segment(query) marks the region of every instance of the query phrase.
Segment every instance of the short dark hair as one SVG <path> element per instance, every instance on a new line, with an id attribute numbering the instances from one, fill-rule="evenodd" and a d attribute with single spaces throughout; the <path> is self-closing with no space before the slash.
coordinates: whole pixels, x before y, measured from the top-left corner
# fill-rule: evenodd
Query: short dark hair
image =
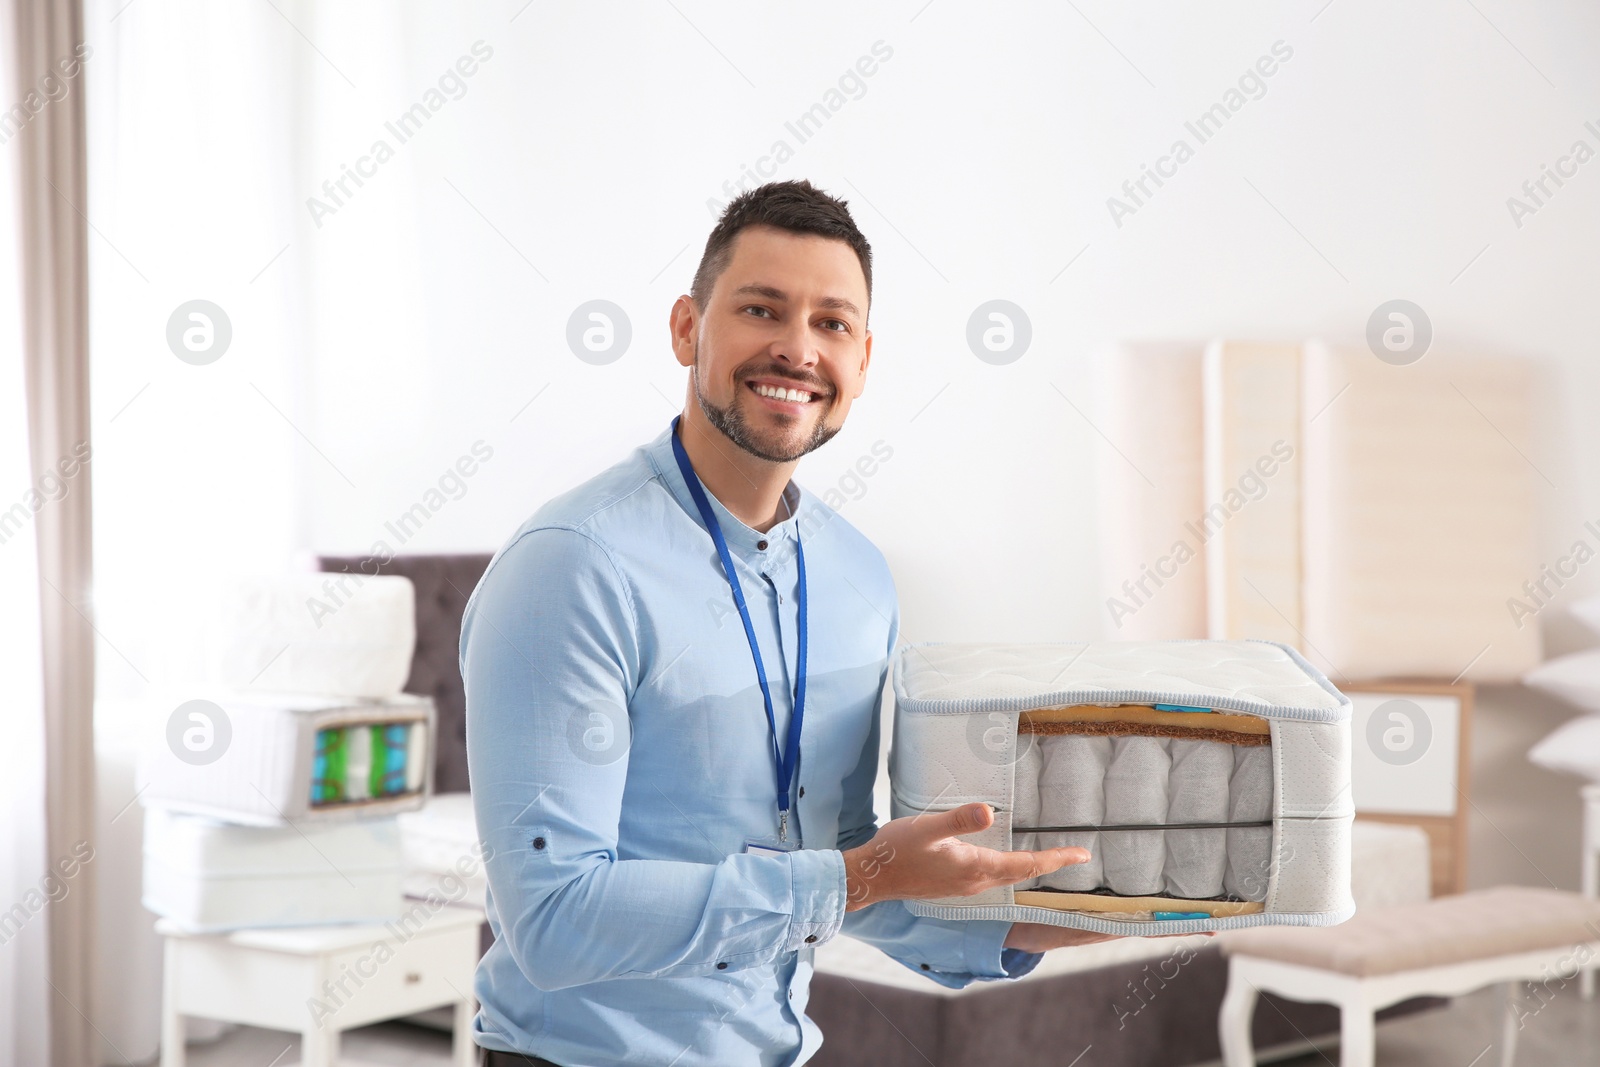
<path id="1" fill-rule="evenodd" d="M 742 230 L 752 225 L 765 225 L 795 233 L 808 234 L 845 241 L 857 255 L 866 283 L 869 310 L 872 292 L 871 247 L 848 211 L 847 202 L 816 188 L 807 179 L 796 181 L 771 182 L 738 195 L 727 205 L 709 237 L 690 289 L 691 298 L 703 313 L 715 282 L 731 261 L 735 239 Z"/>

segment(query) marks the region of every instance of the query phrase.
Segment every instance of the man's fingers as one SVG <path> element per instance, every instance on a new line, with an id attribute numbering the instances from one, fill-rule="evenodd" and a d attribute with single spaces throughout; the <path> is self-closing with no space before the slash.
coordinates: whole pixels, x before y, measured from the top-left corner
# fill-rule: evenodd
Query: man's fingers
<path id="1" fill-rule="evenodd" d="M 1042 866 L 1041 874 L 1055 871 L 1067 866 L 1089 862 L 1091 854 L 1087 848 L 1079 847 L 1060 847 L 1036 851 L 1034 855 L 1040 858 Z"/>
<path id="2" fill-rule="evenodd" d="M 1062 847 L 1034 851 L 1026 850 L 993 852 L 995 859 L 991 874 L 1003 884 L 1011 884 L 1056 871 L 1065 866 L 1087 862 L 1090 857 L 1089 851 L 1081 847 Z"/>
<path id="3" fill-rule="evenodd" d="M 914 821 L 914 829 L 925 840 L 930 841 L 973 833 L 988 828 L 993 822 L 993 813 L 987 804 L 980 802 L 971 802 L 945 812 L 920 814 Z"/>

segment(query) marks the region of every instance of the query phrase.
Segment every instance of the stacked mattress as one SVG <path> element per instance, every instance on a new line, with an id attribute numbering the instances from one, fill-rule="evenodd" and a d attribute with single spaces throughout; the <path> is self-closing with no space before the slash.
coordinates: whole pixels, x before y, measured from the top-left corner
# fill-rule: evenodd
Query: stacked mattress
<path id="1" fill-rule="evenodd" d="M 232 589 L 210 634 L 211 674 L 226 686 L 225 694 L 177 705 L 148 746 L 137 772 L 138 795 L 147 810 L 142 903 L 151 910 L 193 931 L 385 921 L 402 912 L 402 850 L 397 815 L 421 808 L 431 791 L 436 712 L 433 699 L 401 692 L 410 674 L 416 632 L 414 588 L 404 577 L 345 574 L 293 574 L 247 582 Z"/>
<path id="2" fill-rule="evenodd" d="M 408 681 L 416 641 L 415 588 L 408 578 L 392 575 L 304 573 L 246 580 L 233 585 L 219 601 L 217 622 L 211 629 L 209 656 L 218 680 L 232 691 L 290 692 L 376 698 L 399 693 Z"/>
<path id="3" fill-rule="evenodd" d="M 1526 582 L 1540 580 L 1534 480 L 1543 477 L 1528 457 L 1534 424 L 1533 375 L 1525 362 L 1481 356 L 1432 354 L 1412 366 L 1382 364 L 1364 350 L 1313 342 L 1306 347 L 1304 367 L 1305 445 L 1304 628 L 1308 657 L 1352 677 L 1433 676 L 1509 682 L 1541 661 L 1540 627 L 1517 617 L 1507 598 L 1528 596 Z"/>
<path id="4" fill-rule="evenodd" d="M 1209 345 L 1204 355 L 1202 395 L 1205 444 L 1203 451 L 1205 512 L 1195 525 L 1204 542 L 1208 636 L 1215 639 L 1261 638 L 1296 645 L 1302 623 L 1301 586 L 1301 463 L 1294 462 L 1300 453 L 1301 354 L 1299 345 L 1218 340 Z"/>
<path id="5" fill-rule="evenodd" d="M 1191 344 L 1124 344 L 1104 364 L 1105 447 L 1100 484 L 1107 634 L 1118 639 L 1194 638 L 1275 640 L 1296 647 L 1321 669 L 1342 678 L 1427 677 L 1512 681 L 1541 658 L 1539 629 L 1507 607 L 1539 579 L 1536 481 L 1543 478 L 1535 442 L 1535 379 L 1528 361 L 1440 351 L 1406 367 L 1381 362 L 1368 349 L 1316 341 L 1281 343 L 1217 341 Z"/>
<path id="6" fill-rule="evenodd" d="M 431 698 L 402 694 L 362 701 L 330 696 L 253 694 L 220 699 L 212 704 L 225 718 L 231 735 L 220 759 L 199 765 L 186 760 L 165 740 L 152 748 L 140 768 L 141 799 L 146 806 L 193 813 L 247 825 L 270 826 L 393 814 L 421 807 L 431 786 L 431 758 L 435 711 Z"/>
<path id="7" fill-rule="evenodd" d="M 421 809 L 398 816 L 403 866 L 403 887 L 405 895 L 421 899 L 443 898 L 452 902 L 484 908 L 487 885 L 485 862 L 487 855 L 476 828 L 475 815 L 470 793 L 433 794 Z"/>
<path id="8" fill-rule="evenodd" d="M 1122 344 L 1102 367 L 1102 412 L 1105 436 L 1116 445 L 1099 450 L 1097 480 L 1101 498 L 1096 517 L 1100 523 L 1101 565 L 1108 605 L 1112 605 L 1109 630 L 1118 640 L 1154 640 L 1207 635 L 1206 576 L 1202 542 L 1192 526 L 1204 511 L 1204 434 L 1201 405 L 1203 344 L 1145 342 Z"/>
<path id="9" fill-rule="evenodd" d="M 243 826 L 151 808 L 145 817 L 143 906 L 196 932 L 327 923 L 370 922 L 399 918 L 402 913 L 402 848 L 396 816 L 319 825 L 273 828 Z"/>
<path id="10" fill-rule="evenodd" d="M 895 727 L 890 759 L 891 811 L 894 818 L 983 800 L 995 810 L 994 825 L 967 840 L 1002 850 L 1082 845 L 1092 858 L 1025 884 L 990 889 L 975 896 L 909 902 L 917 915 L 1040 922 L 1118 934 L 1182 933 L 1272 923 L 1329 926 L 1354 913 L 1350 892 L 1350 702 L 1292 648 L 1270 641 L 1111 642 L 1063 645 L 932 644 L 907 646 L 894 657 Z"/>
<path id="11" fill-rule="evenodd" d="M 427 730 L 425 721 L 389 721 L 376 724 L 330 726 L 319 729 L 315 734 L 310 803 L 315 807 L 332 803 L 347 803 L 410 794 L 420 795 L 426 775 Z"/>

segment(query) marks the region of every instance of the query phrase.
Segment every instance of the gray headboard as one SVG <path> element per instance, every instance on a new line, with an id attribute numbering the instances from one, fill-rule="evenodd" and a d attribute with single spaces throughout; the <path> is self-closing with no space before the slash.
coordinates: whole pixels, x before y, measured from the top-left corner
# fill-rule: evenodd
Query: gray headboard
<path id="1" fill-rule="evenodd" d="M 380 565 L 373 557 L 319 556 L 320 570 L 347 573 L 404 575 L 415 585 L 417 643 L 405 692 L 433 697 L 438 710 L 434 787 L 436 792 L 463 792 L 468 790 L 468 772 L 465 743 L 465 696 L 458 663 L 460 629 L 466 603 L 493 556 L 488 554 L 398 555 Z"/>

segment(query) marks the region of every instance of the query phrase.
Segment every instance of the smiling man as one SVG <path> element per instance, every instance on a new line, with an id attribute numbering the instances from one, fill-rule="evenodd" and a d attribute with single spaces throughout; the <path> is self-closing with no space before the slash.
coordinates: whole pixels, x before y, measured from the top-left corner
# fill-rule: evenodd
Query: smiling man
<path id="1" fill-rule="evenodd" d="M 948 987 L 1026 974 L 1046 948 L 1103 939 L 1058 927 L 913 917 L 903 899 L 976 894 L 1088 859 L 1083 848 L 998 852 L 959 840 L 991 823 L 983 803 L 877 827 L 871 801 L 880 750 L 880 697 L 900 615 L 886 561 L 866 538 L 791 478 L 799 460 L 837 434 L 864 387 L 871 356 L 871 250 L 843 203 L 801 181 L 768 184 L 733 200 L 711 234 L 690 291 L 672 307 L 669 332 L 676 360 L 689 370 L 685 408 L 662 433 L 611 468 L 542 506 L 497 553 L 466 608 L 460 651 L 467 696 L 467 744 L 476 818 L 485 847 L 493 943 L 477 971 L 475 1036 L 490 1064 L 787 1065 L 809 1060 L 823 1038 L 805 1012 L 814 948 L 842 932 L 872 943 L 915 972 Z"/>

